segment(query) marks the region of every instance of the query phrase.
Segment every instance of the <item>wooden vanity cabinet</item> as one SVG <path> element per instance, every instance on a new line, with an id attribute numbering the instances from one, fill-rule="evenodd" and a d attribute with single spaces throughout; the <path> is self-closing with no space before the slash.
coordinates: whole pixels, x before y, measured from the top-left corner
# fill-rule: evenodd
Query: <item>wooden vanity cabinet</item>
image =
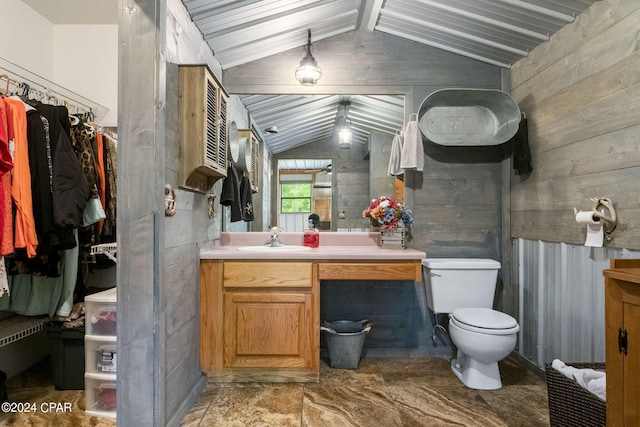
<path id="1" fill-rule="evenodd" d="M 611 259 L 610 264 L 610 269 L 604 271 L 605 285 L 606 370 L 607 374 L 606 383 L 606 410 L 607 426 L 640 426 L 640 356 L 640 259 Z"/>
<path id="2" fill-rule="evenodd" d="M 224 261 L 202 261 L 201 266 L 201 315 L 203 319 L 201 331 L 201 362 L 204 370 L 221 381 L 319 381 L 319 283 L 315 265 L 310 262 Z"/>
<path id="3" fill-rule="evenodd" d="M 421 281 L 421 259 L 385 260 L 306 260 L 202 259 L 200 265 L 200 352 L 201 366 L 211 381 L 228 382 L 318 382 L 320 367 L 320 280 L 402 280 Z"/>

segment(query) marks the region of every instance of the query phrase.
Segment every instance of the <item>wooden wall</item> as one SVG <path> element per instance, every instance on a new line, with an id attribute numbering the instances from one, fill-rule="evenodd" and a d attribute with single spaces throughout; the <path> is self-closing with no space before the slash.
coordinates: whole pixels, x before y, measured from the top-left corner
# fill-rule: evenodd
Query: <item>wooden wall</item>
<path id="1" fill-rule="evenodd" d="M 527 177 L 516 177 L 512 180 L 511 203 L 512 237 L 543 241 L 585 244 L 585 227 L 575 223 L 573 208 L 588 210 L 592 207 L 591 197 L 610 197 L 618 212 L 618 226 L 609 247 L 640 249 L 640 90 L 640 3 L 636 0 L 604 0 L 596 3 L 574 22 L 556 33 L 550 41 L 538 47 L 526 58 L 514 64 L 511 73 L 512 93 L 527 116 L 529 125 L 529 141 L 534 171 Z"/>
<path id="2" fill-rule="evenodd" d="M 179 66 L 168 62 L 166 71 L 167 93 L 166 112 L 165 181 L 176 189 L 176 215 L 164 219 L 164 256 L 163 273 L 165 293 L 163 304 L 163 312 L 165 328 L 165 406 L 165 415 L 168 421 L 178 411 L 186 396 L 196 391 L 203 378 L 199 365 L 199 346 L 192 344 L 199 342 L 199 250 L 211 244 L 212 240 L 219 237 L 221 224 L 219 219 L 209 219 L 207 211 L 207 202 L 204 194 L 180 190 L 177 183 L 179 142 L 178 134 L 179 122 L 179 94 L 178 85 Z M 214 185 L 212 190 L 218 194 L 221 189 L 222 179 Z"/>
<path id="3" fill-rule="evenodd" d="M 414 211 L 415 227 L 413 247 L 427 251 L 429 256 L 483 256 L 501 259 L 502 180 L 500 172 L 501 154 L 492 149 L 466 149 L 448 150 L 426 142 L 425 173 L 411 174 L 405 182 L 405 196 L 408 206 Z M 422 100 L 433 91 L 448 87 L 501 88 L 501 70 L 497 67 L 417 43 L 379 32 L 356 31 L 313 43 L 323 70 L 323 83 L 312 87 L 313 93 L 334 94 L 400 94 L 405 96 L 405 120 L 413 112 L 417 112 Z M 298 62 L 300 53 L 298 48 L 284 53 L 225 70 L 222 82 L 231 93 L 300 93 L 303 88 L 279 71 Z M 345 190 L 343 199 L 334 196 L 334 214 L 346 205 L 347 221 L 337 221 L 338 226 L 363 226 L 359 216 L 371 197 L 369 188 L 372 184 L 385 188 L 384 181 L 375 182 L 380 176 L 369 177 L 368 163 L 362 161 L 362 168 L 347 164 L 345 170 L 336 174 L 336 186 L 349 186 L 352 190 Z M 306 147 L 279 154 L 275 158 L 295 157 L 304 158 L 312 148 Z M 391 146 L 391 135 L 387 142 Z"/>
<path id="4" fill-rule="evenodd" d="M 417 86 L 445 87 L 452 86 L 475 87 L 487 87 L 487 76 L 499 75 L 499 68 L 435 48 L 380 32 L 359 30 L 318 41 L 313 43 L 314 53 L 323 71 L 321 83 L 310 88 L 302 87 L 293 77 L 293 68 L 299 64 L 302 52 L 299 48 L 224 70 L 222 82 L 230 94 L 297 94 L 301 93 L 342 94 L 405 94 Z M 281 72 L 287 69 L 292 69 L 291 73 Z"/>

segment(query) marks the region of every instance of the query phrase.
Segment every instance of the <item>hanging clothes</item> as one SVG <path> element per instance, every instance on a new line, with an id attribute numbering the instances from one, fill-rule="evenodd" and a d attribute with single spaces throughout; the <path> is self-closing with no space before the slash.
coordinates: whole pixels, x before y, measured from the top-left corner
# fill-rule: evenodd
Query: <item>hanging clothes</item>
<path id="1" fill-rule="evenodd" d="M 0 97 L 0 257 L 13 253 L 13 224 L 12 209 L 11 186 L 11 176 L 10 172 L 13 168 L 13 157 L 9 147 L 8 128 L 6 111 L 4 99 Z"/>
<path id="2" fill-rule="evenodd" d="M 105 158 L 104 139 L 102 133 L 98 131 L 96 126 L 94 126 L 94 130 L 96 130 L 96 157 L 97 163 L 98 187 L 99 197 L 102 209 L 104 211 L 106 196 L 106 187 L 105 164 Z M 98 225 L 98 233 L 100 235 L 104 224 L 104 220 L 101 220 Z M 106 212 L 105 217 L 106 219 Z"/>
<path id="3" fill-rule="evenodd" d="M 27 114 L 27 132 L 29 143 L 29 154 L 33 200 L 33 210 L 39 244 L 37 252 L 43 256 L 48 256 L 50 252 L 71 248 L 75 246 L 75 240 L 71 229 L 58 227 L 54 224 L 53 191 L 53 152 L 51 144 L 49 120 L 34 109 Z"/>
<path id="4" fill-rule="evenodd" d="M 51 141 L 51 146 L 53 153 L 53 183 L 52 181 L 54 223 L 59 227 L 66 229 L 79 228 L 82 224 L 82 216 L 89 197 L 89 185 L 83 173 L 70 139 L 70 126 L 67 107 L 42 104 L 37 106 L 38 111 L 49 120 Z"/>
<path id="5" fill-rule="evenodd" d="M 409 170 L 423 171 L 424 165 L 424 149 L 420 132 L 417 121 L 417 113 L 412 113 L 406 126 L 405 130 L 404 143 L 402 151 L 401 165 L 400 166 L 402 169 Z"/>
<path id="6" fill-rule="evenodd" d="M 105 161 L 104 159 L 105 177 L 105 197 L 104 208 L 106 216 L 103 225 L 101 233 L 101 242 L 116 242 L 116 225 L 117 187 L 116 183 L 117 179 L 117 142 L 115 138 L 105 133 L 103 139 L 105 143 L 104 151 Z"/>
<path id="7" fill-rule="evenodd" d="M 97 169 L 97 163 L 94 144 L 96 136 L 95 130 L 88 124 L 81 120 L 78 124 L 71 127 L 71 137 L 78 154 L 78 158 L 81 164 L 82 172 L 86 179 L 89 185 L 90 193 L 90 198 L 99 198 L 99 179 Z"/>
<path id="8" fill-rule="evenodd" d="M 235 222 L 243 220 L 240 189 L 238 174 L 233 161 L 230 161 L 227 171 L 227 175 L 223 183 L 220 204 L 224 206 L 229 206 L 231 210 L 231 216 L 230 221 Z"/>
<path id="9" fill-rule="evenodd" d="M 6 113 L 4 100 L 0 97 L 0 297 L 9 295 L 8 279 L 5 265 L 4 256 L 13 250 L 12 223 L 10 185 L 10 172 L 13 167 L 13 160 L 9 151 L 7 127 Z M 5 255 L 5 244 L 10 250 Z"/>
<path id="10" fill-rule="evenodd" d="M 26 122 L 26 110 L 23 101 L 8 98 L 4 98 L 7 114 L 8 134 L 9 140 L 14 140 L 14 167 L 11 184 L 11 194 L 16 207 L 15 219 L 14 248 L 26 248 L 27 256 L 31 258 L 35 256 L 38 243 L 35 227 L 35 221 L 33 216 L 31 183 Z"/>
<path id="11" fill-rule="evenodd" d="M 528 129 L 526 117 L 522 117 L 521 121 L 520 121 L 518 130 L 510 142 L 512 144 L 513 156 L 513 167 L 517 175 L 526 175 L 532 172 L 533 168 L 531 162 L 531 157 L 528 139 Z"/>
<path id="12" fill-rule="evenodd" d="M 1 298 L 6 295 L 7 297 L 10 295 L 10 291 L 8 283 L 8 277 L 6 271 L 4 257 L 0 257 L 0 298 Z"/>

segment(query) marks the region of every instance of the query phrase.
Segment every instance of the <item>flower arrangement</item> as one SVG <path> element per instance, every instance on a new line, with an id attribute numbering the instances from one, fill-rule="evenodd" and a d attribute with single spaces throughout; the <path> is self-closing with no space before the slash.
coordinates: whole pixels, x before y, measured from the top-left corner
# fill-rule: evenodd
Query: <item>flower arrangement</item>
<path id="1" fill-rule="evenodd" d="M 368 208 L 364 210 L 362 216 L 369 219 L 373 227 L 379 227 L 384 230 L 393 230 L 398 228 L 400 222 L 408 228 L 413 222 L 413 216 L 412 211 L 406 208 L 403 204 L 399 204 L 395 199 L 386 196 L 382 196 L 376 199 L 373 199 Z"/>

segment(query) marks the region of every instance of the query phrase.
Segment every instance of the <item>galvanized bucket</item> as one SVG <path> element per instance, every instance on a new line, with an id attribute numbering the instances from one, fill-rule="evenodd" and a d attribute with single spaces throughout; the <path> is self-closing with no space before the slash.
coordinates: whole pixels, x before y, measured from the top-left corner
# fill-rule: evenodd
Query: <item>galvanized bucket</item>
<path id="1" fill-rule="evenodd" d="M 426 139 L 437 144 L 452 146 L 476 146 L 497 145 L 505 142 L 512 138 L 518 130 L 521 117 L 521 113 L 518 104 L 509 94 L 496 89 L 474 89 L 453 88 L 438 90 L 432 93 L 423 100 L 418 113 L 418 124 L 421 132 Z"/>
<path id="2" fill-rule="evenodd" d="M 372 324 L 366 319 L 361 321 L 353 321 L 341 320 L 329 322 L 323 321 L 320 329 L 325 335 L 329 351 L 331 368 L 340 369 L 357 369 L 364 345 L 366 336 L 371 329 Z"/>

